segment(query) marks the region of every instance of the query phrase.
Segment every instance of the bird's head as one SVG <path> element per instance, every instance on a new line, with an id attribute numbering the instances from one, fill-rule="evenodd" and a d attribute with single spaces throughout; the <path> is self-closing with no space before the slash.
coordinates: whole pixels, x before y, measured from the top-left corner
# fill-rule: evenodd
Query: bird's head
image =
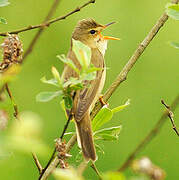
<path id="1" fill-rule="evenodd" d="M 86 19 L 84 19 L 79 21 L 76 26 L 72 35 L 72 38 L 80 41 L 86 45 L 91 48 L 98 48 L 104 56 L 105 51 L 107 47 L 107 41 L 111 39 L 112 40 L 119 40 L 119 38 L 116 38 L 108 36 L 103 36 L 101 33 L 104 29 L 108 27 L 110 25 L 115 23 L 113 22 L 106 25 L 102 25 L 97 23 L 97 22 L 90 18 Z"/>

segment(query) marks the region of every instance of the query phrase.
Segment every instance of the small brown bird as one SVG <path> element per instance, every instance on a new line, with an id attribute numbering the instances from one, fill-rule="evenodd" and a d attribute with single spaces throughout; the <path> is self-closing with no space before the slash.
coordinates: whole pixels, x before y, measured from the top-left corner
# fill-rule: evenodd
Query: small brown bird
<path id="1" fill-rule="evenodd" d="M 81 90 L 78 90 L 74 96 L 72 113 L 74 114 L 74 118 L 76 123 L 77 131 L 77 138 L 78 136 L 80 146 L 81 146 L 84 157 L 88 162 L 90 160 L 95 161 L 96 159 L 96 153 L 93 140 L 93 136 L 90 117 L 90 112 L 95 103 L 98 99 L 103 88 L 105 80 L 106 72 L 105 64 L 104 59 L 105 50 L 107 49 L 107 40 L 111 39 L 114 40 L 118 40 L 120 39 L 108 36 L 103 36 L 101 33 L 105 28 L 114 23 L 110 23 L 106 25 L 102 25 L 93 20 L 94 19 L 88 18 L 90 19 L 84 19 L 78 22 L 74 30 L 72 35 L 72 39 L 78 40 L 88 46 L 91 50 L 91 63 L 96 67 L 102 69 L 96 72 L 96 79 L 89 81 L 85 82 L 85 86 L 86 85 L 90 84 L 90 86 L 85 88 Z M 66 64 L 64 68 L 63 75 L 64 79 L 67 80 L 71 77 L 78 77 L 78 74 L 71 68 Z M 76 57 L 74 52 L 72 50 L 73 45 L 71 40 L 71 46 L 69 51 L 67 57 L 73 61 L 76 66 L 80 69 L 81 67 L 79 62 Z"/>

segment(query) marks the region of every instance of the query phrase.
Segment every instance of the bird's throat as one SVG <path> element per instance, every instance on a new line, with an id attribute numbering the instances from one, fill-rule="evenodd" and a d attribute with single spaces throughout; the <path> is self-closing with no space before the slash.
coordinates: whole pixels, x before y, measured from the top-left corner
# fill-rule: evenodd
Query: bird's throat
<path id="1" fill-rule="evenodd" d="M 103 56 L 104 58 L 105 52 L 107 49 L 107 40 L 103 40 L 101 41 L 97 41 L 96 44 L 97 47 Z"/>

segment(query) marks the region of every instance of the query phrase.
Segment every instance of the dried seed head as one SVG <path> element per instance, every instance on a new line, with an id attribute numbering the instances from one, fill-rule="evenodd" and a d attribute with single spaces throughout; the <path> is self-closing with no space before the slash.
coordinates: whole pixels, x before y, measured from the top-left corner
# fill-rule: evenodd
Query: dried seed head
<path id="1" fill-rule="evenodd" d="M 58 139 L 57 140 L 56 138 L 55 143 L 56 141 L 55 146 L 58 153 L 57 155 L 59 159 L 60 165 L 60 167 L 66 169 L 64 168 L 68 168 L 68 163 L 66 161 L 67 158 L 71 157 L 71 155 L 66 153 L 66 145 L 65 140 L 63 143 L 60 138 Z"/>
<path id="2" fill-rule="evenodd" d="M 153 180 L 164 180 L 166 175 L 164 171 L 164 170 L 152 163 L 152 161 L 147 157 L 142 157 L 141 159 L 135 160 L 133 162 L 131 166 L 134 171 L 138 173 L 142 173 L 145 174 Z"/>
<path id="3" fill-rule="evenodd" d="M 21 41 L 19 39 L 18 35 L 14 34 L 9 34 L 8 37 L 5 38 L 3 44 L 2 42 L 1 47 L 3 50 L 3 60 L 1 64 L 0 65 L 0 69 L 1 71 L 5 70 L 8 66 L 15 63 L 19 63 L 22 59 L 22 54 L 23 50 Z"/>

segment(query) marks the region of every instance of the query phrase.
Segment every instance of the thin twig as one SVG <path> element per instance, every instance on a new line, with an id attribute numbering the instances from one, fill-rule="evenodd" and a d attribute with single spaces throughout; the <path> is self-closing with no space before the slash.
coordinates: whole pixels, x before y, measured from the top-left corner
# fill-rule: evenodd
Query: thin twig
<path id="1" fill-rule="evenodd" d="M 67 17 L 75 13 L 80 11 L 83 8 L 92 3 L 95 3 L 95 0 L 91 0 L 87 2 L 81 6 L 76 8 L 72 11 L 63 16 L 58 17 L 48 21 L 45 23 L 43 23 L 35 25 L 31 25 L 27 27 L 26 27 L 16 30 L 5 32 L 0 32 L 0 36 L 7 36 L 9 34 L 16 34 L 27 31 L 38 28 L 44 28 L 50 26 L 51 24 L 56 22 L 62 20 L 66 19 Z"/>
<path id="2" fill-rule="evenodd" d="M 67 121 L 65 125 L 62 133 L 60 137 L 61 141 L 62 140 L 64 136 L 69 124 L 73 117 L 73 113 L 70 112 L 70 114 Z"/>
<path id="3" fill-rule="evenodd" d="M 148 45 L 149 45 L 152 40 L 156 35 L 160 29 L 165 23 L 168 19 L 168 15 L 165 13 L 164 13 L 153 27 L 149 33 L 146 37 L 138 47 L 127 63 L 119 74 L 115 81 L 112 84 L 108 89 L 104 95 L 103 98 L 105 101 L 106 102 L 111 97 L 114 92 L 119 86 L 127 77 L 128 74 L 135 64 Z M 46 179 L 55 168 L 58 165 L 59 161 L 57 157 L 56 156 L 46 170 L 44 174 L 41 178 L 41 180 L 44 179 Z M 101 108 L 102 107 L 100 102 L 97 102 L 91 114 L 91 119 L 93 119 L 97 113 L 98 113 Z M 76 142 L 76 135 L 75 135 L 73 136 L 72 136 L 67 145 L 69 144 L 69 148 L 68 151 L 71 149 Z M 175 0 L 171 2 L 177 4 L 179 1 L 179 0 Z"/>
<path id="4" fill-rule="evenodd" d="M 102 176 L 101 175 L 94 162 L 92 162 L 91 166 L 92 168 L 96 173 L 99 179 L 102 180 Z"/>
<path id="5" fill-rule="evenodd" d="M 31 41 L 27 49 L 24 53 L 23 58 L 21 61 L 21 63 L 23 62 L 32 51 L 34 47 L 34 46 L 44 30 L 44 29 L 42 26 L 37 32 Z M 52 6 L 49 11 L 43 22 L 44 23 L 45 23 L 52 17 L 56 10 L 60 1 L 61 0 L 55 0 L 53 4 L 52 5 Z"/>
<path id="6" fill-rule="evenodd" d="M 71 112 L 70 114 L 67 121 L 65 125 L 62 133 L 60 137 L 61 141 L 62 140 L 67 129 L 70 122 L 73 117 L 73 115 Z M 55 157 L 56 149 L 55 147 L 54 150 L 47 164 L 43 170 L 42 171 L 39 178 L 42 178 L 40 177 L 44 175 L 43 174 L 46 170 L 54 158 Z"/>
<path id="7" fill-rule="evenodd" d="M 164 101 L 165 100 L 161 100 L 161 102 L 166 108 L 168 115 L 168 116 L 171 121 L 173 128 L 173 129 L 176 133 L 179 137 L 179 133 L 176 126 L 174 122 L 174 115 L 172 111 L 171 110 L 170 106 L 167 105 Z"/>
<path id="8" fill-rule="evenodd" d="M 162 115 L 158 122 L 155 125 L 153 129 L 151 129 L 151 130 L 145 137 L 138 145 L 135 149 L 128 157 L 126 160 L 121 166 L 118 170 L 119 171 L 123 171 L 127 168 L 128 168 L 131 163 L 133 160 L 146 145 L 150 143 L 153 138 L 159 133 L 162 127 L 163 126 L 168 115 L 168 110 L 166 110 Z M 175 99 L 171 105 L 171 109 L 174 111 L 179 103 L 179 94 Z"/>
<path id="9" fill-rule="evenodd" d="M 43 168 L 42 167 L 35 153 L 32 153 L 33 158 L 36 165 L 39 171 L 39 173 L 41 173 Z"/>
<path id="10" fill-rule="evenodd" d="M 14 110 L 14 114 L 13 114 L 15 118 L 19 120 L 18 116 L 19 112 L 18 114 L 18 108 L 16 103 L 15 102 L 11 92 L 9 88 L 7 82 L 5 85 L 5 88 L 10 98 L 13 105 Z"/>

